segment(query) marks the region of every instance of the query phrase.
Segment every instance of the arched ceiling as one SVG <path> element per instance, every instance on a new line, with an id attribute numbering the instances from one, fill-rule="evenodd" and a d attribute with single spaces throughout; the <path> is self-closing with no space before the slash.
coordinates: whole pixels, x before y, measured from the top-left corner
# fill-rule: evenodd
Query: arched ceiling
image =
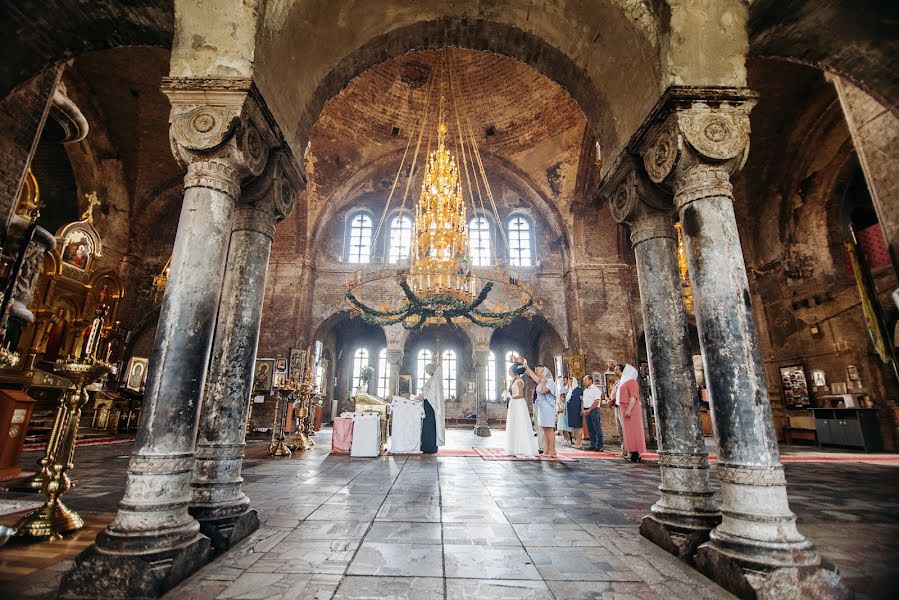
<path id="1" fill-rule="evenodd" d="M 576 103 L 561 87 L 524 63 L 496 54 L 468 50 L 454 49 L 449 51 L 462 98 L 461 104 L 473 127 L 485 163 L 500 162 L 510 165 L 527 177 L 538 193 L 566 214 L 575 194 L 584 136 L 592 138 L 586 119 Z M 410 135 L 417 135 L 415 127 L 425 105 L 429 75 L 437 57 L 437 50 L 409 53 L 371 68 L 349 83 L 343 91 L 327 103 L 312 131 L 307 159 L 309 224 L 315 228 L 318 215 L 353 201 L 355 195 L 366 191 L 348 183 L 365 180 L 364 171 L 370 170 L 382 180 L 380 189 L 389 191 Z M 408 202 L 416 201 L 420 180 L 414 179 Z M 401 178 L 395 197 L 398 206 L 406 178 Z M 426 135 L 437 125 L 434 121 L 427 126 Z M 419 155 L 420 165 L 426 151 L 423 145 Z M 415 141 L 405 164 L 410 164 Z"/>
<path id="2" fill-rule="evenodd" d="M 258 86 L 297 154 L 301 153 L 324 104 L 364 70 L 412 50 L 457 47 L 494 52 L 521 60 L 558 82 L 578 102 L 610 156 L 615 156 L 654 104 L 662 89 L 654 3 L 646 0 L 562 0 L 554 2 L 521 2 L 517 0 L 467 0 L 449 3 L 442 0 L 421 0 L 411 3 L 398 0 L 369 0 L 365 2 L 333 2 L 329 0 L 279 0 L 267 3 L 258 32 L 254 63 Z"/>

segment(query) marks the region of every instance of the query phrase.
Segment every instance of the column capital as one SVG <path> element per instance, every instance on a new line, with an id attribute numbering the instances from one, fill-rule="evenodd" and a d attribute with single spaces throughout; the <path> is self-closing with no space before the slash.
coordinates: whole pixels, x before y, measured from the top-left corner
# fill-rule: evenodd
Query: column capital
<path id="1" fill-rule="evenodd" d="M 265 168 L 259 177 L 253 179 L 243 187 L 240 202 L 237 208 L 234 230 L 254 230 L 273 238 L 275 224 L 289 216 L 295 204 L 299 191 L 305 187 L 305 182 L 296 168 L 292 155 L 285 145 L 271 151 Z"/>
<path id="2" fill-rule="evenodd" d="M 643 241 L 661 237 L 677 237 L 674 228 L 673 207 L 669 193 L 650 181 L 644 171 L 641 163 L 629 157 L 621 160 L 605 184 L 610 210 L 616 222 L 630 224 L 631 241 L 634 246 Z"/>
<path id="3" fill-rule="evenodd" d="M 732 196 L 729 177 L 742 169 L 748 156 L 750 127 L 749 114 L 755 103 L 755 95 L 749 90 L 741 88 L 713 88 L 671 87 L 666 91 L 646 121 L 628 145 L 628 153 L 639 158 L 648 177 L 653 182 L 673 190 L 679 205 L 707 196 L 717 195 Z"/>
<path id="4" fill-rule="evenodd" d="M 196 162 L 223 164 L 233 171 L 240 183 L 262 174 L 267 164 L 270 151 L 274 148 L 286 146 L 281 131 L 251 79 L 239 78 L 163 78 L 162 89 L 172 104 L 170 115 L 170 142 L 173 154 L 182 166 L 189 167 Z M 298 180 L 306 181 L 301 168 L 294 167 Z M 204 187 L 204 180 L 199 179 L 195 183 Z M 228 193 L 234 186 L 226 186 Z"/>

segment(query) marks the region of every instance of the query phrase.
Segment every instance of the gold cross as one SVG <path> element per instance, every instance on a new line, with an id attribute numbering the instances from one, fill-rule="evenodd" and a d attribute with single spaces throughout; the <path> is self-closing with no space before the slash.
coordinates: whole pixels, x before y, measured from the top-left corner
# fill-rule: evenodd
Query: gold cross
<path id="1" fill-rule="evenodd" d="M 98 197 L 96 191 L 95 191 L 85 195 L 85 199 L 89 202 L 87 208 L 81 217 L 81 221 L 85 221 L 93 225 L 93 210 L 95 206 L 100 206 L 101 202 Z"/>

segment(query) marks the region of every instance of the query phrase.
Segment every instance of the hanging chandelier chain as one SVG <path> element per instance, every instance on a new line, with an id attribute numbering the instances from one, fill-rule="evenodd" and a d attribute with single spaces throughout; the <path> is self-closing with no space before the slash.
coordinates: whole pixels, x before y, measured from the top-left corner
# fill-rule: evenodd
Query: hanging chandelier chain
<path id="1" fill-rule="evenodd" d="M 421 145 L 429 111 L 434 81 L 433 75 L 429 78 L 424 110 L 417 122 L 415 127 L 411 130 L 399 167 L 393 181 L 389 195 L 375 231 L 370 243 L 369 254 L 373 252 L 377 240 L 384 223 L 399 179 L 403 171 L 403 167 L 416 129 L 418 129 L 418 136 L 412 162 L 405 186 L 400 209 L 400 215 L 404 211 L 407 198 Z"/>
<path id="2" fill-rule="evenodd" d="M 474 179 L 477 192 L 477 198 L 479 202 L 482 216 L 486 217 L 487 213 L 476 172 L 473 165 L 471 167 L 473 175 L 469 173 L 469 162 L 465 152 L 464 137 L 464 130 L 462 127 L 460 116 L 461 94 L 458 83 L 453 76 L 454 71 L 451 67 L 449 71 L 450 75 L 450 88 L 453 99 L 457 124 L 462 150 L 462 154 L 465 174 L 471 200 L 473 214 L 477 215 L 477 208 L 475 205 L 475 195 L 472 190 L 471 185 L 472 178 Z M 494 265 L 498 265 L 499 261 L 495 243 L 490 245 Z M 494 209 L 494 213 L 496 220 L 496 226 L 502 230 L 502 225 L 499 220 L 498 215 Z M 476 139 L 471 138 L 469 142 L 469 148 L 477 146 Z M 485 181 L 485 187 L 489 186 L 489 182 Z M 502 235 L 505 241 L 505 232 L 502 231 Z M 470 156 L 471 151 L 467 152 Z M 467 113 L 465 117 L 467 121 Z"/>
<path id="3" fill-rule="evenodd" d="M 386 277 L 378 272 L 367 275 L 359 271 L 345 294 L 345 301 L 368 321 L 381 325 L 401 324 L 406 329 L 417 330 L 425 326 L 443 323 L 453 326 L 472 324 L 487 327 L 499 327 L 526 313 L 533 305 L 533 294 L 514 277 L 507 277 L 497 272 L 476 275 L 471 271 L 467 210 L 480 219 L 487 216 L 486 196 L 505 245 L 509 247 L 469 115 L 464 109 L 462 93 L 454 72 L 454 61 L 450 52 L 443 50 L 437 54 L 429 78 L 422 117 L 400 208 L 404 212 L 426 128 L 428 136 L 420 194 L 415 213 L 410 268 L 400 276 L 400 286 L 406 300 L 398 307 L 383 303 L 379 309 L 368 305 L 356 295 L 364 284 Z M 413 129 L 407 143 L 371 245 L 373 249 L 384 225 L 415 134 Z M 505 290 L 508 297 L 485 304 L 491 291 L 497 284 Z M 448 120 L 454 121 L 458 135 L 449 134 Z M 490 244 L 495 264 L 500 263 L 495 244 Z M 435 128 L 427 126 L 434 110 L 437 121 Z M 510 300 L 516 293 L 521 299 L 514 306 Z M 432 94 L 439 93 L 435 108 Z M 471 197 L 466 201 L 463 185 Z M 479 219 L 478 234 L 484 232 Z M 436 148 L 432 143 L 436 132 Z"/>

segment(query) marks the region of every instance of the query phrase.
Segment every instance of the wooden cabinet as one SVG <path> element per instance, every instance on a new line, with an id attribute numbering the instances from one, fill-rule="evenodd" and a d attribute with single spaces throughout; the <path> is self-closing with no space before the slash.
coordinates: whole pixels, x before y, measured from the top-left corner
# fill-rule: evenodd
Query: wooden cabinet
<path id="1" fill-rule="evenodd" d="M 879 421 L 876 409 L 837 408 L 839 409 L 814 409 L 818 442 L 822 445 L 830 445 L 861 448 L 868 452 L 878 451 L 882 449 L 882 442 Z"/>
<path id="2" fill-rule="evenodd" d="M 1 389 L 0 394 L 0 478 L 9 478 L 18 476 L 21 472 L 20 465 L 20 459 L 25 438 L 35 401 L 24 392 L 19 390 Z"/>

